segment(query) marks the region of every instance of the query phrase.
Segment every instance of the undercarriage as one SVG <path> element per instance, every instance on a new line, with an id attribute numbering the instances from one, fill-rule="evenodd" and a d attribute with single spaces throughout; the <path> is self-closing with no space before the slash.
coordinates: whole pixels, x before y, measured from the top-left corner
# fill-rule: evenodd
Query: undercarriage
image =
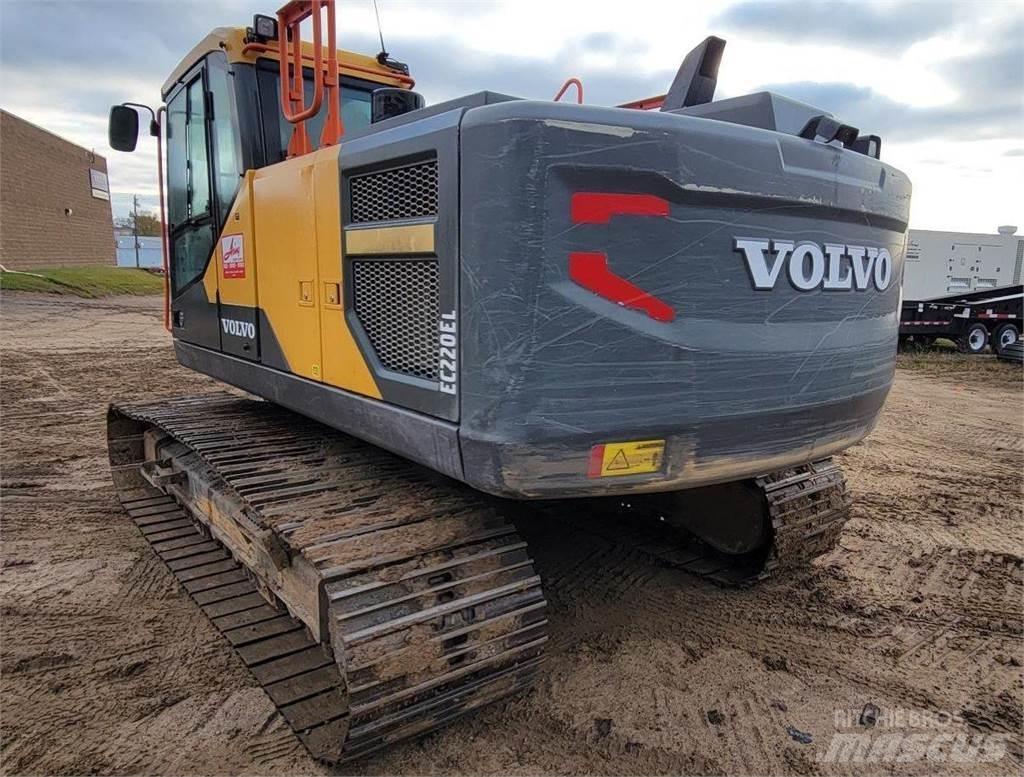
<path id="1" fill-rule="evenodd" d="M 633 533 L 663 522 L 679 529 L 667 543 L 663 532 L 649 550 L 662 561 L 724 586 L 749 585 L 787 567 L 802 565 L 833 548 L 848 517 L 849 502 L 840 468 L 829 459 L 765 475 L 750 481 L 665 494 L 529 503 L 498 499 L 269 403 L 220 394 L 110 407 L 107 421 L 111 469 L 121 502 L 148 542 L 236 652 L 313 755 L 331 763 L 359 757 L 396 741 L 422 735 L 484 705 L 528 688 L 536 676 L 546 640 L 546 600 L 528 550 L 509 517 L 530 509 L 558 521 L 566 514 L 620 513 L 622 531 Z"/>

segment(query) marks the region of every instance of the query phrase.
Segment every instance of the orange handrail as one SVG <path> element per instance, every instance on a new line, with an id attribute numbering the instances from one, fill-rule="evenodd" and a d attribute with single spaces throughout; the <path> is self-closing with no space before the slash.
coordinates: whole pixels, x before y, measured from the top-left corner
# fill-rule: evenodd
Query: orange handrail
<path id="1" fill-rule="evenodd" d="M 294 127 L 288 148 L 288 157 L 305 154 L 312 150 L 304 122 L 319 114 L 325 98 L 328 107 L 318 147 L 337 145 L 344 131 L 340 112 L 338 61 L 336 43 L 335 0 L 290 0 L 278 13 L 278 37 L 281 107 L 284 116 Z M 305 104 L 302 43 L 300 32 L 300 24 L 311 16 L 313 32 L 314 93 L 310 105 Z M 322 29 L 324 8 L 326 10 L 327 40 L 327 61 L 323 62 Z"/>
<path id="2" fill-rule="evenodd" d="M 584 100 L 583 93 L 583 86 L 581 80 L 575 77 L 568 78 L 553 99 L 557 102 L 564 95 L 570 86 L 575 86 L 577 90 L 577 104 L 583 104 Z"/>
<path id="3" fill-rule="evenodd" d="M 324 0 L 291 0 L 278 11 L 278 47 L 281 52 L 279 60 L 281 109 L 285 119 L 294 125 L 288 148 L 288 157 L 304 154 L 311 150 L 304 122 L 319 113 L 324 95 L 324 84 L 321 39 L 321 5 Z M 312 15 L 314 67 L 314 93 L 311 104 L 305 105 L 300 26 L 301 22 Z M 328 34 L 333 38 L 333 25 Z M 291 41 L 290 51 L 288 45 L 289 37 Z"/>
<path id="4" fill-rule="evenodd" d="M 340 113 L 340 94 L 339 87 L 340 83 L 335 34 L 335 5 L 334 0 L 327 0 L 326 5 L 327 12 L 326 17 L 328 29 L 328 50 L 327 63 L 321 79 L 324 85 L 325 95 L 328 102 L 328 109 L 321 135 L 320 142 L 321 148 L 337 144 L 343 135 L 344 129 Z M 315 15 L 319 20 L 319 9 Z M 301 69 L 301 60 L 298 61 Z"/>
<path id="5" fill-rule="evenodd" d="M 159 198 L 163 276 L 164 318 L 164 329 L 171 333 L 170 292 L 169 241 L 165 203 L 162 142 L 162 134 L 165 123 L 160 119 L 166 115 L 166 106 L 162 105 L 157 110 L 154 117 L 157 128 L 157 153 Z"/>

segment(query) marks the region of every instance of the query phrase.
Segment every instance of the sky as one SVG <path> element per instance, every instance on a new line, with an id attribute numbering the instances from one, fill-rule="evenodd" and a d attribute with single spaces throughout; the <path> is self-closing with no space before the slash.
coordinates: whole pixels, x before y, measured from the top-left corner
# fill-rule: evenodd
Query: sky
<path id="1" fill-rule="evenodd" d="M 910 227 L 991 233 L 1001 224 L 1024 224 L 1024 0 L 937 1 L 892 3 L 753 0 L 734 2 L 536 0 L 378 0 L 385 43 L 392 56 L 408 63 L 428 104 L 485 89 L 533 99 L 550 99 L 568 76 L 582 78 L 587 103 L 610 105 L 665 92 L 683 56 L 709 34 L 728 40 L 719 75 L 717 99 L 768 89 L 807 102 L 866 132 L 882 136 L 882 160 L 906 172 L 914 185 Z M 143 137 L 135 154 L 116 153 L 106 143 L 108 106 L 128 100 L 157 105 L 161 82 L 190 47 L 215 26 L 249 26 L 254 12 L 273 14 L 284 0 L 205 0 L 201 2 L 152 0 L 0 0 L 0 107 L 107 157 L 115 216 L 126 214 L 134 192 L 145 207 L 156 209 L 155 142 Z M 372 0 L 338 0 L 339 47 L 370 54 L 380 50 Z"/>

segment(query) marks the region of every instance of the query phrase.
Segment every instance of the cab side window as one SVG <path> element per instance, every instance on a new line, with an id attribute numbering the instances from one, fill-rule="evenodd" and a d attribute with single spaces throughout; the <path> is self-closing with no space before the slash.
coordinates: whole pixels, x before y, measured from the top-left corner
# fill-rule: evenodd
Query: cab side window
<path id="1" fill-rule="evenodd" d="M 219 209 L 219 219 L 222 225 L 230 210 L 244 172 L 243 168 L 234 101 L 232 79 L 226 57 L 221 51 L 207 57 L 207 75 L 212 104 L 212 148 L 215 196 Z"/>
<path id="2" fill-rule="evenodd" d="M 188 201 L 190 217 L 196 217 L 210 211 L 210 197 L 205 127 L 206 123 L 205 98 L 201 77 L 194 80 L 188 87 L 188 141 L 189 196 Z"/>
<path id="3" fill-rule="evenodd" d="M 206 103 L 201 72 L 168 101 L 167 138 L 168 222 L 172 261 L 171 285 L 175 295 L 201 275 L 212 251 L 214 238 L 212 221 L 206 131 Z"/>
<path id="4" fill-rule="evenodd" d="M 167 104 L 166 155 L 167 153 L 168 223 L 169 229 L 173 230 L 187 219 L 188 186 L 187 153 L 186 137 L 187 133 L 187 93 L 183 88 Z"/>

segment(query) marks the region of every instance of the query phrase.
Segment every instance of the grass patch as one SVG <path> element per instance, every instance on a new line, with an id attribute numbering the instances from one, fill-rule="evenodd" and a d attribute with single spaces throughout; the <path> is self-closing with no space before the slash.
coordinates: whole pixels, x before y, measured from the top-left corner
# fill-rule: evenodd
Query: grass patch
<path id="1" fill-rule="evenodd" d="M 940 340 L 937 347 L 916 351 L 901 351 L 897 357 L 897 369 L 924 374 L 940 379 L 949 380 L 965 384 L 975 384 L 996 385 L 1009 388 L 1022 388 L 1024 378 L 1020 364 L 998 361 L 994 355 L 987 354 L 975 355 L 959 353 L 953 348 L 943 348 Z"/>
<path id="2" fill-rule="evenodd" d="M 0 272 L 0 288 L 7 290 L 29 291 L 46 293 L 63 294 L 92 298 L 114 295 L 150 295 L 163 293 L 163 277 L 140 269 L 105 266 L 88 266 L 32 270 L 25 273 L 13 272 Z"/>

